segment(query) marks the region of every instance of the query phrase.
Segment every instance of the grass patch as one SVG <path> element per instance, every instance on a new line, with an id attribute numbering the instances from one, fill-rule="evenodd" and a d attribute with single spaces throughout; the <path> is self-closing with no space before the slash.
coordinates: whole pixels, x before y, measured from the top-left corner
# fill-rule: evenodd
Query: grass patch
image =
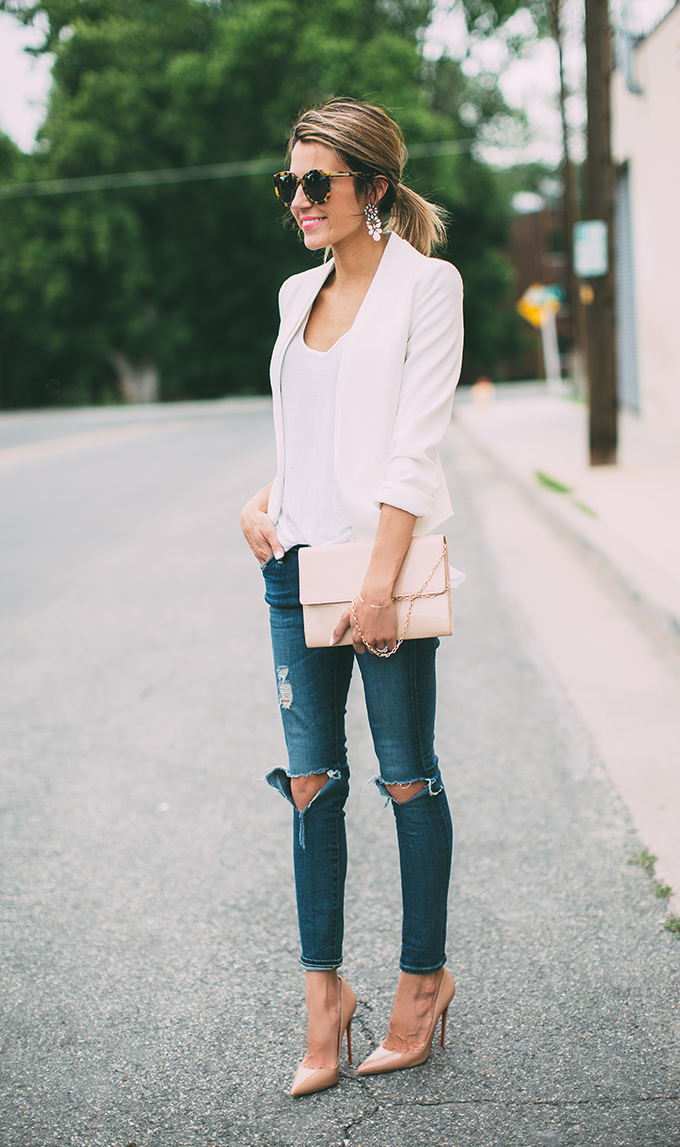
<path id="1" fill-rule="evenodd" d="M 541 471 L 535 471 L 535 476 L 537 480 L 542 486 L 555 492 L 567 494 L 572 493 L 572 488 L 565 485 Z"/>
<path id="2" fill-rule="evenodd" d="M 554 478 L 542 471 L 538 470 L 534 472 L 537 482 L 545 488 L 557 493 L 564 494 L 574 494 L 574 489 Z M 596 511 L 586 504 L 574 498 L 571 499 L 573 505 L 587 515 L 594 518 L 598 516 Z"/>
<path id="3" fill-rule="evenodd" d="M 672 889 L 670 885 L 658 882 L 654 882 L 653 887 L 655 897 L 662 899 L 668 899 L 672 893 Z"/>
<path id="4" fill-rule="evenodd" d="M 574 500 L 573 504 L 579 509 L 586 514 L 594 518 L 598 516 L 596 511 L 587 505 L 579 501 Z"/>
<path id="5" fill-rule="evenodd" d="M 636 855 L 630 858 L 627 863 L 630 865 L 634 865 L 642 868 L 649 877 L 654 876 L 654 867 L 658 858 L 647 849 L 644 845 Z"/>
<path id="6" fill-rule="evenodd" d="M 648 850 L 644 845 L 636 854 L 628 859 L 627 864 L 642 868 L 646 875 L 650 880 L 654 896 L 661 900 L 667 900 L 673 895 L 673 890 L 670 885 L 654 879 L 655 867 L 658 858 Z M 669 915 L 664 922 L 663 926 L 665 930 L 680 936 L 680 917 Z"/>

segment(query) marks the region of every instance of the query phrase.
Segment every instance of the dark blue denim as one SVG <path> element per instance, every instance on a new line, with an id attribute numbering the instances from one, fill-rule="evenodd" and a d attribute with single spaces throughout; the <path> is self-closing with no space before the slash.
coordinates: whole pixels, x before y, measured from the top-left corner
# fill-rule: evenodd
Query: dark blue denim
<path id="1" fill-rule="evenodd" d="M 305 645 L 302 612 L 299 600 L 297 547 L 277 562 L 273 557 L 262 567 L 269 609 L 276 678 L 289 762 L 289 769 L 274 768 L 266 778 L 294 807 L 294 864 L 303 967 L 312 970 L 338 968 L 342 962 L 344 886 L 347 863 L 344 807 L 349 791 L 345 727 L 346 701 L 355 658 L 361 671 L 370 726 L 380 770 L 375 782 L 394 810 L 399 845 L 403 909 L 401 970 L 419 975 L 438 970 L 445 962 L 446 915 L 453 837 L 449 808 L 434 749 L 434 723 L 436 698 L 435 661 L 438 639 L 407 640 L 390 659 L 355 654 L 352 646 L 310 649 Z M 327 772 L 328 781 L 304 811 L 298 812 L 291 797 L 290 777 Z M 404 803 L 392 801 L 385 785 L 409 783 L 418 779 L 428 782 L 425 788 Z"/>

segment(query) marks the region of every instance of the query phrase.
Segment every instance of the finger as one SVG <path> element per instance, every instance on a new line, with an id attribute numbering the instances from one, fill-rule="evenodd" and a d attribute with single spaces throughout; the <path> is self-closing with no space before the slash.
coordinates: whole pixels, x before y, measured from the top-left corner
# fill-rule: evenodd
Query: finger
<path id="1" fill-rule="evenodd" d="M 246 516 L 245 511 L 241 519 L 241 528 L 246 541 L 254 555 L 261 565 L 271 556 L 272 551 L 263 533 L 259 523 L 253 520 L 251 515 Z"/>
<path id="2" fill-rule="evenodd" d="M 366 645 L 363 639 L 359 633 L 353 621 L 351 625 L 352 643 L 355 652 L 360 655 L 366 653 Z"/>
<path id="3" fill-rule="evenodd" d="M 383 652 L 386 650 L 393 650 L 396 645 L 396 638 L 392 635 L 385 636 L 378 632 L 373 637 L 372 643 L 373 648 Z"/>
<path id="4" fill-rule="evenodd" d="M 251 550 L 261 565 L 267 562 L 272 556 L 272 549 L 265 538 L 264 540 L 259 531 L 250 539 L 248 539 Z"/>
<path id="5" fill-rule="evenodd" d="M 270 548 L 271 552 L 278 561 L 284 556 L 284 550 L 278 538 L 275 527 L 268 515 L 264 515 L 265 520 L 262 522 L 260 527 L 262 536 L 265 541 Z"/>
<path id="6" fill-rule="evenodd" d="M 331 636 L 330 645 L 334 645 L 338 644 L 344 635 L 350 623 L 350 613 L 347 609 L 342 615 Z"/>
<path id="7" fill-rule="evenodd" d="M 266 544 L 263 544 L 259 539 L 253 538 L 246 538 L 247 541 L 252 553 L 260 565 L 263 565 L 271 555 Z"/>

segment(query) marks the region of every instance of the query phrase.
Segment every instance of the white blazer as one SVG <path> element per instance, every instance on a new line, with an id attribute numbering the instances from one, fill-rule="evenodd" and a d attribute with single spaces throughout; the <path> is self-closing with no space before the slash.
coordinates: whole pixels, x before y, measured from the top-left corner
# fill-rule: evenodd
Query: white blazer
<path id="1" fill-rule="evenodd" d="M 375 538 L 382 502 L 407 510 L 418 518 L 414 534 L 427 534 L 451 515 L 452 509 L 438 450 L 450 421 L 453 397 L 461 366 L 463 333 L 461 277 L 452 263 L 425 257 L 396 234 L 390 234 L 382 259 L 345 343 L 337 388 L 335 423 L 335 470 L 343 503 L 358 541 Z M 270 365 L 278 465 L 269 500 L 268 513 L 276 521 L 280 512 L 285 462 L 281 386 L 281 367 L 286 348 L 307 318 L 315 298 L 333 267 L 333 260 L 287 279 L 279 295 L 281 323 Z"/>

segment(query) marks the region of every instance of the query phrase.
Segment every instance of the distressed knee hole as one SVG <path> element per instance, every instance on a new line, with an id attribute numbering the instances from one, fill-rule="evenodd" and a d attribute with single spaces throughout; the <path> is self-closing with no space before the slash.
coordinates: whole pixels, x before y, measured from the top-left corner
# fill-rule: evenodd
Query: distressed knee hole
<path id="1" fill-rule="evenodd" d="M 304 813 L 313 803 L 332 777 L 338 774 L 331 770 L 326 770 L 320 773 L 316 772 L 291 778 L 291 793 L 295 806 L 300 813 Z"/>
<path id="2" fill-rule="evenodd" d="M 374 775 L 364 784 L 364 789 L 371 783 L 375 784 L 382 796 L 386 798 L 385 808 L 391 803 L 396 804 L 405 804 L 412 800 L 414 800 L 427 790 L 429 797 L 438 797 L 443 791 L 443 786 L 440 775 L 434 778 L 414 778 L 410 781 L 400 782 L 387 782 L 381 775 Z"/>
<path id="3" fill-rule="evenodd" d="M 292 685 L 288 679 L 289 669 L 287 666 L 279 666 L 277 669 L 277 676 L 279 703 L 281 708 L 286 709 L 290 709 L 293 701 L 293 696 Z"/>
<path id="4" fill-rule="evenodd" d="M 384 785 L 392 799 L 398 803 L 405 803 L 420 792 L 427 786 L 428 782 L 421 780 L 416 780 L 407 782 L 397 782 Z"/>

